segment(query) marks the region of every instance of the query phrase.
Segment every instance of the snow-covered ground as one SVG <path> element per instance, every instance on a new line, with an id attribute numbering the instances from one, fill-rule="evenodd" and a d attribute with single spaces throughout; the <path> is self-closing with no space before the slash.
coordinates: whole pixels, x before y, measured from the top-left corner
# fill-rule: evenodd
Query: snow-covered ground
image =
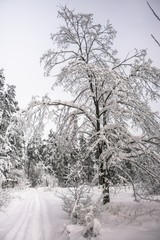
<path id="1" fill-rule="evenodd" d="M 29 189 L 13 193 L 15 197 L 7 209 L 0 213 L 0 240 L 75 240 L 81 240 L 86 239 L 81 236 L 83 226 L 71 225 L 67 215 L 61 208 L 61 200 L 57 195 L 55 190 L 48 192 L 43 189 Z M 99 218 L 102 227 L 101 231 L 101 235 L 97 236 L 94 240 L 160 240 L 160 203 L 150 202 L 137 203 L 132 200 L 130 188 L 126 190 L 122 189 L 117 195 L 112 194 L 111 203 L 108 205 L 103 207 L 102 212 Z M 65 224 L 70 232 L 68 237 L 65 232 Z M 98 196 L 102 190 L 96 188 L 96 195 Z"/>
<path id="2" fill-rule="evenodd" d="M 64 223 L 67 222 L 67 215 L 62 211 L 61 206 L 61 202 L 53 193 L 49 192 L 45 192 L 39 189 L 31 189 L 19 192 L 9 207 L 5 212 L 0 212 L 0 240 L 50 240 L 57 239 Z"/>

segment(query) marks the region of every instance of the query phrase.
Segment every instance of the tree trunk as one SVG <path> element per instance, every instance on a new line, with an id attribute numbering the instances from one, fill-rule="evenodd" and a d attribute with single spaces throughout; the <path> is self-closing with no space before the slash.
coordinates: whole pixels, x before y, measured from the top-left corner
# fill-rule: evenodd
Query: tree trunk
<path id="1" fill-rule="evenodd" d="M 110 202 L 109 184 L 110 176 L 109 174 L 109 170 L 108 170 L 106 165 L 105 167 L 103 161 L 100 166 L 99 184 L 103 186 L 103 204 L 105 204 L 109 202 Z"/>
<path id="2" fill-rule="evenodd" d="M 103 186 L 103 204 L 110 202 L 109 187 L 109 178 L 110 180 L 109 172 L 107 167 L 107 163 L 110 157 L 109 158 L 105 160 L 107 161 L 105 163 L 103 162 L 100 163 L 100 170 L 99 179 L 99 184 Z M 96 128 L 98 135 L 100 132 L 101 126 L 100 126 L 99 105 L 99 101 L 95 102 L 96 111 L 97 123 L 97 130 Z M 100 162 L 101 160 L 101 158 L 100 157 L 103 151 L 103 147 L 105 147 L 100 144 L 98 144 L 97 155 L 97 160 Z M 104 113 L 103 116 L 103 128 L 106 124 L 106 113 Z"/>
<path id="3" fill-rule="evenodd" d="M 110 201 L 109 185 L 109 175 L 107 170 L 105 170 L 104 176 L 103 191 L 103 204 L 109 203 Z"/>

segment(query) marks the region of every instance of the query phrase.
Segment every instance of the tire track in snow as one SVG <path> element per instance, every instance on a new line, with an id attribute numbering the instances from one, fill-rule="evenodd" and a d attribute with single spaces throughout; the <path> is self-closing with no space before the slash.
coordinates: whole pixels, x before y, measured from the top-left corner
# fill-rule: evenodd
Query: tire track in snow
<path id="1" fill-rule="evenodd" d="M 15 222 L 13 226 L 8 232 L 7 235 L 6 233 L 3 239 L 6 240 L 17 240 L 17 239 L 19 240 L 16 236 L 21 229 L 23 225 L 27 218 L 29 212 L 32 207 L 33 202 L 30 200 L 29 200 L 26 202 L 25 200 L 24 204 L 20 205 L 20 207 L 21 207 L 23 211 L 17 214 L 23 214 L 18 216 L 19 219 L 16 221 Z M 16 209 L 15 210 L 16 212 Z"/>
<path id="2" fill-rule="evenodd" d="M 23 201 L 16 202 L 9 210 L 6 217 L 2 218 L 0 224 L 0 240 L 56 240 L 60 235 L 65 219 L 65 213 L 61 209 L 61 200 L 57 199 L 54 193 L 47 193 L 37 190 L 33 189 L 25 193 L 28 193 L 23 197 Z"/>
<path id="3" fill-rule="evenodd" d="M 13 239 L 14 240 L 25 240 L 26 229 L 28 225 L 30 218 L 30 214 L 32 209 L 33 203 L 33 201 L 32 203 L 30 199 L 30 205 L 26 214 L 26 215 L 21 223 L 21 226 L 20 224 L 19 228 L 16 233 Z"/>
<path id="4" fill-rule="evenodd" d="M 26 240 L 44 240 L 44 228 L 42 220 L 42 208 L 38 193 L 36 191 L 36 193 L 35 197 L 32 211 L 32 215 L 30 223 L 28 226 L 27 233 L 28 233 L 27 236 Z"/>
<path id="5" fill-rule="evenodd" d="M 44 238 L 44 231 L 42 223 L 41 207 L 38 195 L 35 189 L 34 194 L 34 195 L 31 201 L 32 201 L 32 204 L 30 209 L 26 218 L 22 224 L 21 227 L 17 233 L 14 240 L 43 240 Z"/>
<path id="6" fill-rule="evenodd" d="M 40 199 L 41 206 L 42 216 L 42 222 L 44 230 L 44 239 L 42 240 L 50 240 L 50 236 L 51 230 L 50 223 L 47 215 L 46 214 L 46 209 L 45 205 L 44 200 Z"/>
<path id="7" fill-rule="evenodd" d="M 6 220 L 7 224 L 2 224 L 0 234 L 0 240 L 44 240 L 44 230 L 42 222 L 42 209 L 38 195 L 36 190 L 31 190 L 33 191 L 30 191 L 26 199 L 23 199 L 23 202 L 20 202 L 18 206 L 17 204 L 12 212 L 11 210 L 11 215 L 9 214 L 11 219 L 10 222 L 8 218 L 6 218 Z"/>
<path id="8" fill-rule="evenodd" d="M 42 218 L 44 229 L 44 240 L 53 240 L 59 239 L 63 227 L 65 222 L 66 222 L 65 219 L 66 214 L 62 211 L 61 206 L 61 200 L 57 198 L 54 193 L 51 194 L 51 198 L 45 197 L 45 193 L 43 192 L 40 193 L 40 198 L 39 198 L 41 203 L 42 213 L 43 218 Z M 68 221 L 68 217 L 66 220 Z M 56 200 L 58 199 L 58 201 Z M 53 237 L 54 235 L 54 239 Z"/>

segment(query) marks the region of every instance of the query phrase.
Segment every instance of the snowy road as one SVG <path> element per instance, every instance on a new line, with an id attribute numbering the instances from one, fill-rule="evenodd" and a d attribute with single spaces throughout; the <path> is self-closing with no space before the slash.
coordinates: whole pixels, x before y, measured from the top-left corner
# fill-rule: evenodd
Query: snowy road
<path id="1" fill-rule="evenodd" d="M 69 224 L 68 216 L 63 211 L 61 207 L 61 200 L 57 196 L 54 191 L 50 192 L 47 192 L 42 189 L 30 189 L 18 192 L 13 194 L 17 196 L 11 203 L 9 207 L 4 212 L 0 212 L 0 240 L 67 240 L 68 238 L 62 234 L 62 231 L 64 224 Z M 153 219 L 153 215 L 149 216 L 142 216 L 140 211 L 140 221 L 137 226 L 137 224 L 130 224 L 123 219 L 119 218 L 118 219 L 118 215 L 109 215 L 109 212 L 105 211 L 101 214 L 101 218 L 102 228 L 101 235 L 93 239 L 98 240 L 160 240 L 160 218 L 159 216 L 160 210 L 159 204 L 156 213 L 157 218 Z M 83 240 L 86 239 L 82 237 L 82 227 L 78 225 L 70 225 L 70 235 L 69 233 L 70 240 Z M 124 192 L 122 197 L 122 195 L 117 196 L 117 200 L 122 199 L 126 201 L 125 205 L 129 211 L 127 203 L 128 197 L 124 195 L 124 194 L 128 194 Z M 134 206 L 139 206 L 134 203 L 133 207 Z M 125 216 L 129 216 L 129 214 Z"/>
<path id="2" fill-rule="evenodd" d="M 57 239 L 60 234 L 62 228 L 64 223 L 67 222 L 67 217 L 61 209 L 61 203 L 59 199 L 52 193 L 45 192 L 32 189 L 20 195 L 20 199 L 15 201 L 5 213 L 0 213 L 0 240 L 50 240 Z"/>

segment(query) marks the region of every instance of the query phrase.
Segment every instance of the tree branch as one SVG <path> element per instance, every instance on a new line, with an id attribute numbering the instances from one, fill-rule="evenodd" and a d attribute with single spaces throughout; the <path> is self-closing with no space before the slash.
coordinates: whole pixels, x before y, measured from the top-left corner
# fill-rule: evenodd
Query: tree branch
<path id="1" fill-rule="evenodd" d="M 160 44 L 156 38 L 151 34 L 151 36 L 158 45 L 160 48 Z"/>
<path id="2" fill-rule="evenodd" d="M 160 18 L 159 17 L 155 12 L 147 0 L 147 4 L 156 18 L 160 21 Z"/>

